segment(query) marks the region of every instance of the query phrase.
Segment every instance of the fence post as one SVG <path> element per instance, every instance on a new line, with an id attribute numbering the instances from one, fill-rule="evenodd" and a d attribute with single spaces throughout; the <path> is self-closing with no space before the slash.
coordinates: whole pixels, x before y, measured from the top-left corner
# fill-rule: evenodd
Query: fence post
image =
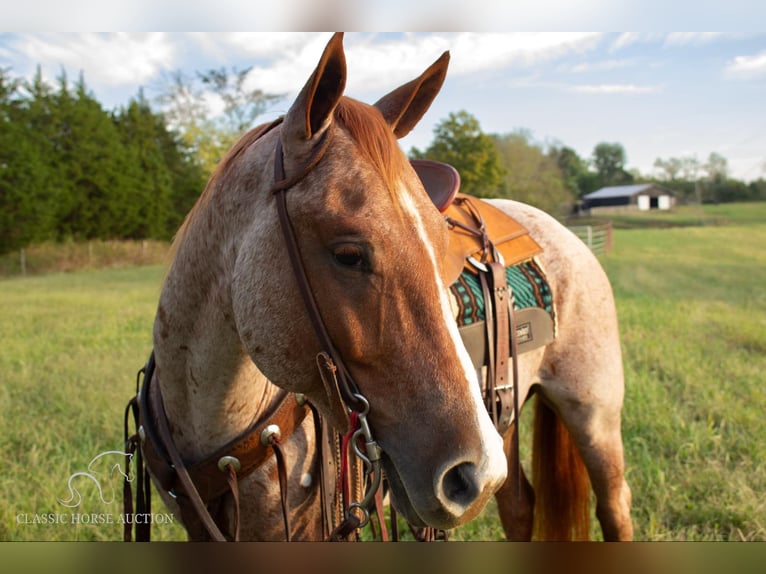
<path id="1" fill-rule="evenodd" d="M 609 221 L 606 226 L 606 251 L 608 252 L 612 250 L 613 246 L 613 225 L 612 221 Z"/>
<path id="2" fill-rule="evenodd" d="M 20 250 L 20 265 L 22 277 L 27 275 L 27 266 L 26 253 L 24 248 L 22 247 Z"/>

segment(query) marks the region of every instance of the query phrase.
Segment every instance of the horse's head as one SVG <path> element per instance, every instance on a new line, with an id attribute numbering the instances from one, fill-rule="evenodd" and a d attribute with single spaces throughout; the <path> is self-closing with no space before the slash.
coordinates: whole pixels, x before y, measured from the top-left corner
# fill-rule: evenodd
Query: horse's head
<path id="1" fill-rule="evenodd" d="M 443 83 L 448 61 L 446 53 L 420 76 L 369 106 L 343 96 L 346 71 L 341 35 L 336 35 L 329 43 L 315 71 L 288 112 L 281 127 L 244 152 L 232 173 L 243 201 L 231 216 L 240 221 L 250 218 L 238 245 L 232 292 L 235 321 L 245 348 L 263 373 L 284 389 L 304 393 L 337 427 L 345 424 L 322 381 L 315 362 L 321 345 L 310 322 L 289 261 L 272 193 L 274 150 L 279 139 L 287 179 L 306 170 L 319 146 L 328 145 L 322 156 L 286 194 L 287 208 L 308 280 L 327 331 L 359 389 L 370 403 L 369 423 L 381 448 L 395 506 L 411 523 L 450 529 L 474 517 L 504 480 L 507 468 L 501 441 L 481 401 L 478 379 L 459 335 L 449 304 L 444 265 L 449 233 L 443 217 L 431 203 L 421 183 L 395 140 L 407 134 L 423 115 Z M 261 190 L 246 190 L 255 177 L 266 182 Z"/>

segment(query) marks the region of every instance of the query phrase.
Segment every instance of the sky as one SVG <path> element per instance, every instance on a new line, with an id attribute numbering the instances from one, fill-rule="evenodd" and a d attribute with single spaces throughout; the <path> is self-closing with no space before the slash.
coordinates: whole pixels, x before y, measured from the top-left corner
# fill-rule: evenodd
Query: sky
<path id="1" fill-rule="evenodd" d="M 478 119 L 484 132 L 502 134 L 524 129 L 537 143 L 567 145 L 587 159 L 598 142 L 622 143 L 627 155 L 627 166 L 647 175 L 655 173 L 655 159 L 694 156 L 704 164 L 712 151 L 726 157 L 731 176 L 748 181 L 766 176 L 766 32 L 743 31 L 707 32 L 486 32 L 362 32 L 345 34 L 348 69 L 347 95 L 371 103 L 399 85 L 417 76 L 447 49 L 451 54 L 450 70 L 440 94 L 417 128 L 401 142 L 404 149 L 427 147 L 433 137 L 434 126 L 451 112 L 465 110 Z M 10 68 L 12 75 L 30 77 L 38 65 L 52 83 L 63 69 L 74 80 L 82 72 L 88 87 L 107 110 L 125 104 L 142 88 L 149 99 L 158 96 L 170 73 L 179 69 L 187 74 L 222 67 L 251 68 L 249 86 L 284 95 L 263 118 L 263 122 L 285 112 L 315 66 L 330 35 L 324 32 L 110 32 L 54 31 L 42 26 L 35 32 L 0 32 L 0 68 Z"/>

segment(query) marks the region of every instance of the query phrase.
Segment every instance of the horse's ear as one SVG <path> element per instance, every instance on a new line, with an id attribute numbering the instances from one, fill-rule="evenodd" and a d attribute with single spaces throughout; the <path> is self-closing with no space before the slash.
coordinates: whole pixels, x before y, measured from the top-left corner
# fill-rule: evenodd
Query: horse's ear
<path id="1" fill-rule="evenodd" d="M 335 33 L 328 43 L 316 68 L 285 116 L 284 129 L 292 136 L 308 140 L 325 127 L 344 91 L 346 79 L 346 64 L 342 41 L 343 33 Z"/>
<path id="2" fill-rule="evenodd" d="M 441 57 L 417 78 L 399 87 L 382 98 L 375 104 L 391 127 L 397 138 L 403 137 L 411 131 L 428 109 L 444 82 L 450 57 L 449 52 L 444 52 Z"/>

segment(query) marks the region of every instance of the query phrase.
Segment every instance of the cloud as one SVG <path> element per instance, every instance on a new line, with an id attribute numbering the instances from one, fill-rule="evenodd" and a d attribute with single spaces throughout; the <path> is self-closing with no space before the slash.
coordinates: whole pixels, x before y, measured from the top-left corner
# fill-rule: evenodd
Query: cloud
<path id="1" fill-rule="evenodd" d="M 301 59 L 307 52 L 318 57 L 330 37 L 330 33 L 274 32 L 229 32 L 225 33 L 188 33 L 183 36 L 199 47 L 202 51 L 215 58 L 228 61 L 235 57 L 248 57 L 258 59 L 274 59 L 279 61 Z"/>
<path id="2" fill-rule="evenodd" d="M 63 67 L 73 74 L 83 70 L 89 85 L 108 87 L 146 84 L 159 77 L 162 71 L 184 68 L 189 71 L 211 65 L 253 67 L 248 83 L 268 92 L 295 94 L 313 69 L 330 35 L 326 33 L 284 32 L 262 33 L 47 33 L 12 35 L 5 43 L 5 58 L 17 63 L 26 62 L 30 68 L 38 63 L 43 64 L 45 74 L 55 74 Z M 445 50 L 451 50 L 450 77 L 482 71 L 530 67 L 561 58 L 573 53 L 583 53 L 595 48 L 603 35 L 598 33 L 445 33 L 425 34 L 413 33 L 391 34 L 368 33 L 348 34 L 345 41 L 349 70 L 349 92 L 370 93 L 409 80 L 418 75 Z"/>
<path id="3" fill-rule="evenodd" d="M 611 51 L 615 51 L 637 43 L 648 43 L 660 41 L 664 35 L 654 32 L 624 32 L 619 35 L 610 48 Z"/>
<path id="4" fill-rule="evenodd" d="M 737 78 L 749 78 L 759 76 L 766 74 L 766 50 L 757 54 L 738 56 L 726 64 L 724 71 L 727 76 Z"/>
<path id="5" fill-rule="evenodd" d="M 628 84 L 603 84 L 593 85 L 583 84 L 581 85 L 571 85 L 567 87 L 568 90 L 579 93 L 594 94 L 641 94 L 656 93 L 662 90 L 660 86 L 651 86 Z"/>
<path id="6" fill-rule="evenodd" d="M 512 67 L 529 67 L 560 58 L 573 53 L 583 53 L 594 49 L 602 38 L 601 33 L 531 33 L 485 34 L 466 33 L 457 35 L 452 43 L 457 62 L 455 73 L 469 73 L 484 69 L 493 69 Z"/>
<path id="7" fill-rule="evenodd" d="M 624 68 L 635 65 L 635 61 L 627 59 L 617 60 L 613 59 L 609 60 L 590 62 L 585 62 L 577 64 L 571 67 L 570 71 L 574 73 L 582 73 L 594 71 L 605 71 Z"/>
<path id="8" fill-rule="evenodd" d="M 732 35 L 721 32 L 673 32 L 669 33 L 651 32 L 625 32 L 620 34 L 612 44 L 610 50 L 615 51 L 639 43 L 645 44 L 649 43 L 660 44 L 666 47 L 706 44 Z"/>
<path id="9" fill-rule="evenodd" d="M 249 33 L 191 33 L 184 36 L 200 51 L 201 56 L 222 66 L 229 67 L 236 64 L 238 68 L 252 67 L 245 86 L 251 89 L 260 89 L 270 93 L 285 93 L 294 95 L 303 85 L 316 65 L 330 35 L 326 33 Z M 199 62 L 185 62 L 190 68 L 201 69 Z"/>
<path id="10" fill-rule="evenodd" d="M 721 32 L 672 32 L 674 33 L 669 33 L 665 39 L 665 46 L 676 46 L 694 44 L 705 44 L 719 39 L 725 36 L 725 34 Z"/>
<path id="11" fill-rule="evenodd" d="M 63 67 L 71 72 L 86 71 L 87 81 L 108 86 L 126 86 L 144 82 L 152 78 L 163 68 L 171 67 L 177 59 L 177 50 L 166 33 L 110 33 L 104 34 L 90 33 L 78 34 L 56 33 L 40 34 L 25 34 L 14 37 L 10 50 L 15 53 L 16 58 L 47 65 L 47 73 L 58 72 L 57 68 Z"/>
<path id="12" fill-rule="evenodd" d="M 451 52 L 450 77 L 509 68 L 527 68 L 575 53 L 582 53 L 593 49 L 601 39 L 601 34 L 587 33 L 515 33 L 501 34 L 481 33 L 391 34 L 362 33 L 347 35 L 345 41 L 346 57 L 349 70 L 348 91 L 351 95 L 372 94 L 410 80 L 421 73 L 446 50 Z M 315 66 L 328 38 L 328 34 L 285 33 L 261 34 L 194 34 L 189 37 L 209 55 L 216 57 L 225 56 L 222 61 L 235 56 L 263 61 L 254 65 L 251 76 L 254 85 L 268 92 L 293 94 L 301 87 Z"/>

